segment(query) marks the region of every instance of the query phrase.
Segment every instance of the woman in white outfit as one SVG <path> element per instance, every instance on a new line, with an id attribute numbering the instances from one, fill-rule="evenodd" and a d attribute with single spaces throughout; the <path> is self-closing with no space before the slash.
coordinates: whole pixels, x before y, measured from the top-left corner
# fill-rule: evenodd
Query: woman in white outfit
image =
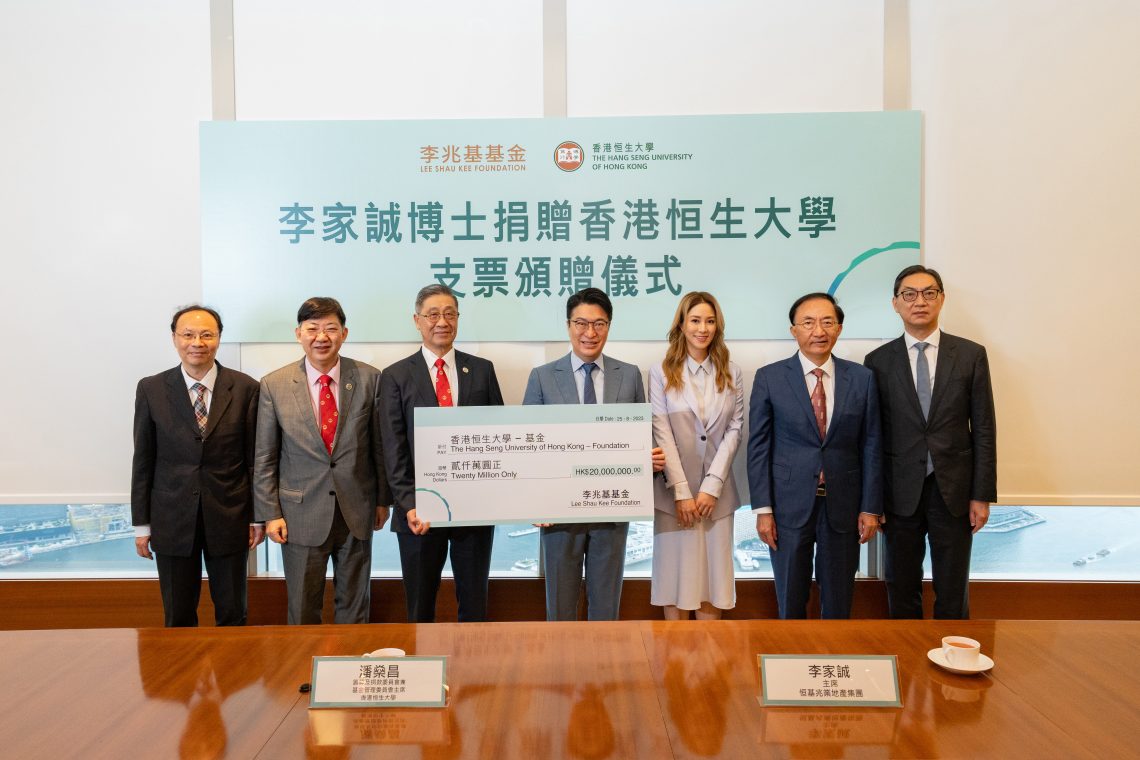
<path id="1" fill-rule="evenodd" d="M 664 478 L 655 478 L 654 543 L 651 604 L 664 607 L 665 619 L 687 619 L 694 610 L 698 619 L 719 619 L 723 610 L 735 607 L 733 559 L 733 514 L 741 504 L 731 467 L 740 442 L 744 413 L 742 372 L 730 359 L 724 339 L 724 318 L 716 299 L 707 292 L 691 292 L 682 297 L 668 335 L 669 346 L 663 362 L 650 368 L 649 397 L 653 413 L 653 431 L 656 444 L 665 450 Z"/>

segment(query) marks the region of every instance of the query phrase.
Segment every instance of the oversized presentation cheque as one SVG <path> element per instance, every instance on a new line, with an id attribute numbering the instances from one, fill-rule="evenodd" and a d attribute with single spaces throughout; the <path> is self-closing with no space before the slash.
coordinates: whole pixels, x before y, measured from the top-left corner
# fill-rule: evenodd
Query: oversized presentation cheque
<path id="1" fill-rule="evenodd" d="M 417 517 L 437 526 L 478 525 L 519 522 L 552 523 L 647 520 L 653 515 L 651 405 L 645 404 L 570 405 L 416 408 L 414 420 Z"/>

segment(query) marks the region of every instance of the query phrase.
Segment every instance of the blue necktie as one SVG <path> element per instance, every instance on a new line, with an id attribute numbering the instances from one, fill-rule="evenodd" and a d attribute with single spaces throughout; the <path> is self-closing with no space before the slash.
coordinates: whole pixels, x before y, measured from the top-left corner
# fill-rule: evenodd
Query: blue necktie
<path id="1" fill-rule="evenodd" d="M 592 371 L 598 367 L 596 363 L 591 362 L 582 364 L 582 369 L 585 375 L 583 391 L 583 404 L 597 404 L 596 394 L 593 381 L 591 377 Z"/>
<path id="2" fill-rule="evenodd" d="M 914 345 L 918 352 L 916 366 L 916 390 L 924 419 L 928 421 L 931 401 L 931 382 L 929 364 L 925 352 L 929 344 L 925 342 L 918 342 Z M 926 474 L 929 475 L 933 470 L 932 458 L 928 451 Z"/>

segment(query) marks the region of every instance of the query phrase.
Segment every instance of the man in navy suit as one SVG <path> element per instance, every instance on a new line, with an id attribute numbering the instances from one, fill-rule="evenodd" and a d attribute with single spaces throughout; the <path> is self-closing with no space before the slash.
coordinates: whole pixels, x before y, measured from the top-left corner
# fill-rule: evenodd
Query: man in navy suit
<path id="1" fill-rule="evenodd" d="M 793 357 L 758 369 L 751 394 L 748 469 L 753 510 L 757 513 L 757 533 L 770 548 L 780 614 L 782 619 L 805 618 L 812 577 L 813 553 L 823 619 L 849 618 L 860 546 L 876 533 L 882 511 L 881 447 L 879 401 L 873 374 L 861 365 L 831 356 L 842 329 L 844 313 L 830 294 L 813 292 L 799 298 L 789 310 L 790 330 L 800 349 Z"/>
<path id="2" fill-rule="evenodd" d="M 486 621 L 489 572 L 494 534 L 494 525 L 433 527 L 417 515 L 414 452 L 414 411 L 416 407 L 500 406 L 504 403 L 492 362 L 454 349 L 459 317 L 457 297 L 447 286 L 436 284 L 423 287 L 417 295 L 413 321 L 423 340 L 421 348 L 384 370 L 381 380 L 381 421 L 387 477 L 396 506 L 391 530 L 397 533 L 409 622 L 434 622 L 442 570 L 450 552 L 460 622 Z"/>
<path id="3" fill-rule="evenodd" d="M 935 618 L 968 619 L 968 584 L 972 536 L 987 523 L 990 503 L 996 500 L 996 423 L 986 348 L 976 343 L 941 331 L 938 320 L 946 296 L 939 273 L 916 264 L 901 271 L 894 282 L 892 304 L 904 323 L 904 335 L 868 353 L 864 364 L 875 373 L 881 401 L 886 456 L 884 462 L 888 519 L 884 524 L 886 584 L 892 618 L 922 618 L 923 565 L 928 537 L 932 560 Z"/>
<path id="4" fill-rule="evenodd" d="M 179 366 L 140 381 L 136 392 L 132 481 L 132 512 L 138 556 L 156 560 L 166 627 L 196 626 L 204 558 L 217 625 L 244 625 L 247 617 L 247 554 L 264 539 L 264 524 L 254 523 L 251 481 L 259 391 L 257 382 L 243 373 L 224 367 L 215 361 L 222 331 L 221 317 L 212 309 L 196 305 L 178 310 L 171 322 L 172 340 L 181 360 Z"/>

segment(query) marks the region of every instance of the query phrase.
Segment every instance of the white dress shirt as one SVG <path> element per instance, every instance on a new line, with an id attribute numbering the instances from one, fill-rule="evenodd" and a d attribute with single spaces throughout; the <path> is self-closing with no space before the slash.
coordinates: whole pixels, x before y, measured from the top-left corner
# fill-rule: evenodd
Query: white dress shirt
<path id="1" fill-rule="evenodd" d="M 919 342 L 924 342 L 928 344 L 925 350 L 925 354 L 927 358 L 932 392 L 934 383 L 941 332 L 941 328 L 936 328 L 924 341 L 920 341 L 909 333 L 904 331 L 903 337 L 906 346 L 912 379 L 917 389 L 917 363 L 918 351 L 914 346 Z"/>
<path id="2" fill-rule="evenodd" d="M 834 372 L 835 364 L 833 358 L 830 354 L 824 364 L 818 366 L 800 352 L 798 356 L 803 372 L 809 400 L 816 389 L 817 379 L 813 371 L 818 368 L 823 370 L 823 379 L 826 407 L 825 431 L 829 430 L 832 419 L 834 407 L 835 383 L 835 376 Z"/>
<path id="3" fill-rule="evenodd" d="M 435 365 L 438 358 L 442 358 L 444 362 L 443 370 L 449 384 L 453 406 L 458 406 L 459 394 L 459 380 L 455 360 L 455 351 L 452 347 L 443 357 L 438 357 L 426 347 L 421 346 L 421 352 L 427 366 L 432 388 L 436 386 L 437 371 Z"/>
<path id="4" fill-rule="evenodd" d="M 314 416 L 320 428 L 320 414 L 319 410 L 320 398 L 320 377 L 326 374 L 331 378 L 330 387 L 338 412 L 341 408 L 339 395 L 340 385 L 340 373 L 341 363 L 338 356 L 337 364 L 327 372 L 322 372 L 314 368 L 305 357 L 305 366 L 309 393 Z"/>
<path id="5" fill-rule="evenodd" d="M 205 386 L 204 402 L 208 415 L 211 404 L 218 373 L 217 365 L 215 362 L 201 380 L 197 380 L 192 377 L 186 372 L 185 367 L 181 367 L 182 376 L 186 385 L 188 394 L 192 405 L 196 399 L 196 394 L 192 389 L 193 385 L 199 383 Z"/>
<path id="6" fill-rule="evenodd" d="M 687 356 L 685 365 L 687 372 L 686 380 L 692 384 L 693 393 L 698 403 L 697 415 L 703 425 L 708 425 L 708 412 L 715 401 L 716 393 L 715 368 L 710 357 L 706 356 L 702 362 L 698 362 L 690 356 Z"/>

